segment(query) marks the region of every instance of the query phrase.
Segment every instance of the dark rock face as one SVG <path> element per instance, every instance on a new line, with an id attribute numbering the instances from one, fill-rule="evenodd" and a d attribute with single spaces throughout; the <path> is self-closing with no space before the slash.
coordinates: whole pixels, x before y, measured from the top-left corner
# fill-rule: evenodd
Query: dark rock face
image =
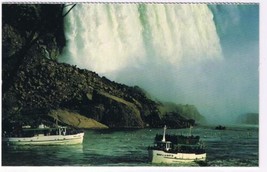
<path id="1" fill-rule="evenodd" d="M 104 78 L 99 77 L 96 73 L 86 70 L 82 70 L 73 66 L 65 64 L 61 64 L 44 58 L 34 58 L 29 60 L 26 65 L 21 67 L 21 69 L 18 73 L 14 83 L 5 94 L 4 99 L 4 112 L 10 114 L 13 108 L 16 108 L 20 114 L 36 113 L 41 112 L 47 112 L 51 109 L 62 108 L 66 108 L 73 111 L 77 111 L 81 114 L 94 119 L 111 127 L 123 127 L 140 128 L 144 127 L 144 123 L 141 117 L 157 108 L 157 104 L 151 100 L 147 99 L 142 93 L 135 90 L 135 87 L 128 87 L 128 86 L 115 83 Z"/>
<path id="2" fill-rule="evenodd" d="M 140 88 L 136 87 L 131 87 L 113 82 L 90 71 L 78 68 L 67 64 L 63 64 L 44 58 L 33 58 L 23 65 L 18 72 L 13 84 L 4 95 L 3 100 L 3 112 L 8 115 L 19 114 L 24 115 L 36 113 L 44 114 L 48 112 L 52 109 L 64 108 L 81 114 L 85 116 L 96 120 L 110 127 L 121 128 L 142 128 L 147 124 L 152 127 L 160 127 L 165 124 L 172 128 L 188 127 L 190 125 L 194 125 L 194 120 L 190 120 L 186 118 L 186 114 L 173 111 L 166 112 L 160 112 L 159 107 L 162 107 L 163 105 L 147 98 Z"/>
<path id="3" fill-rule="evenodd" d="M 142 128 L 147 126 L 152 127 L 161 127 L 166 124 L 172 128 L 180 128 L 187 127 L 194 124 L 196 119 L 201 115 L 194 109 L 186 107 L 186 114 L 183 109 L 184 105 L 174 105 L 175 110 L 164 110 L 165 104 L 151 100 L 142 89 L 136 86 L 132 87 L 116 83 L 91 71 L 80 69 L 75 66 L 56 62 L 56 58 L 64 45 L 64 39 L 62 39 L 63 31 L 62 4 L 57 5 L 3 5 L 3 61 L 2 72 L 3 80 L 2 115 L 3 121 L 27 121 L 29 117 L 38 119 L 43 115 L 47 115 L 52 110 L 63 109 L 95 120 L 111 128 Z M 10 10 L 17 11 L 14 15 Z M 194 111 L 194 116 L 189 114 Z"/>
<path id="4" fill-rule="evenodd" d="M 3 66 L 2 64 L 3 82 L 3 90 L 5 91 L 10 85 L 13 81 L 14 76 L 17 72 L 22 64 L 27 61 L 27 60 L 36 56 L 47 58 L 55 59 L 60 53 L 65 44 L 65 41 L 63 27 L 63 18 L 62 16 L 63 4 L 54 5 L 52 4 L 44 4 L 40 5 L 36 4 L 3 4 L 2 7 L 3 10 L 2 15 L 2 23 L 3 27 L 2 36 L 3 34 L 2 47 L 3 51 L 2 56 Z"/>

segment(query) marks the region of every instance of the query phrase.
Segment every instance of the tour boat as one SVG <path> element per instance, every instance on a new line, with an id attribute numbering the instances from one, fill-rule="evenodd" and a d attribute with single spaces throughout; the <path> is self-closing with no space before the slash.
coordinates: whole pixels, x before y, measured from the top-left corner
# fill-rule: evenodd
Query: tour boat
<path id="1" fill-rule="evenodd" d="M 215 127 L 215 130 L 225 130 L 227 128 L 225 126 L 219 125 Z"/>
<path id="2" fill-rule="evenodd" d="M 18 131 L 10 133 L 9 134 L 5 133 L 3 135 L 3 142 L 7 144 L 8 145 L 66 145 L 81 144 L 83 141 L 84 133 L 83 131 L 79 131 L 72 128 L 70 128 L 63 126 L 49 127 L 42 124 L 36 128 L 32 128 L 29 126 L 24 126 Z"/>
<path id="3" fill-rule="evenodd" d="M 205 162 L 206 160 L 206 151 L 205 151 L 203 143 L 199 140 L 199 136 L 194 136 L 190 134 L 189 136 L 181 135 L 166 135 L 166 127 L 165 125 L 163 135 L 156 135 L 155 139 L 154 146 L 152 146 L 148 147 L 149 157 L 151 162 L 154 163 L 161 163 L 172 164 L 184 162 Z"/>

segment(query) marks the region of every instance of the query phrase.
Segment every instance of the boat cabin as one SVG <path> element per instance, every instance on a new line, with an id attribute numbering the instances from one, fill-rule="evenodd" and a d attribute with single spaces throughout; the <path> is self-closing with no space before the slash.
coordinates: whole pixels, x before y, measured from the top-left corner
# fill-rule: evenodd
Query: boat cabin
<path id="1" fill-rule="evenodd" d="M 56 135 L 66 135 L 66 127 L 61 127 L 59 128 L 37 128 L 31 129 L 33 128 L 24 129 L 22 130 L 24 134 L 24 136 L 29 136 L 27 137 L 36 136 L 41 136 Z"/>
<path id="2" fill-rule="evenodd" d="M 172 147 L 172 142 L 168 141 L 158 141 L 154 143 L 154 147 L 161 150 L 165 150 L 169 151 Z"/>

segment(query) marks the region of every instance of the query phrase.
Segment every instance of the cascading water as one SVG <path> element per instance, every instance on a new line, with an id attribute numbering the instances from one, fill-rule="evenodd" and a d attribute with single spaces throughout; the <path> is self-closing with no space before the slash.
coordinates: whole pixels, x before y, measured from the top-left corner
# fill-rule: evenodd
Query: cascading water
<path id="1" fill-rule="evenodd" d="M 67 44 L 59 60 L 59 61 L 68 63 L 91 70 L 114 81 L 130 85 L 137 85 L 143 88 L 154 97 L 162 101 L 169 101 L 184 104 L 195 104 L 200 112 L 210 120 L 233 122 L 233 116 L 248 112 L 258 112 L 258 13 L 259 9 L 257 5 L 216 5 L 196 4 L 149 4 L 141 3 L 139 4 L 77 4 L 65 18 L 65 33 Z"/>
<path id="2" fill-rule="evenodd" d="M 165 63 L 169 63 L 178 67 L 184 61 L 190 61 L 194 62 L 209 59 L 221 58 L 221 49 L 219 40 L 213 20 L 213 16 L 207 5 L 203 5 L 143 4 L 120 5 L 118 4 L 83 4 L 76 7 L 67 15 L 65 31 L 67 42 L 67 46 L 62 61 L 77 65 L 82 68 L 86 68 L 97 72 L 103 75 L 129 67 L 137 67 L 144 64 L 154 63 L 156 64 Z"/>

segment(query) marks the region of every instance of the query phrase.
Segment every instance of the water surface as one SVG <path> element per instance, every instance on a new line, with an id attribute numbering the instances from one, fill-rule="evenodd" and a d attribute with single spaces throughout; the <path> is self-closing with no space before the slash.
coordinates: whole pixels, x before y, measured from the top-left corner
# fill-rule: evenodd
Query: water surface
<path id="1" fill-rule="evenodd" d="M 165 164 L 151 164 L 148 160 L 148 156 L 147 147 L 153 144 L 153 140 L 156 134 L 162 134 L 162 129 L 149 129 L 127 130 L 86 130 L 85 133 L 83 145 L 63 146 L 30 146 L 2 147 L 2 165 L 5 166 L 168 166 Z M 224 130 L 214 130 L 214 127 L 197 127 L 193 128 L 192 133 L 194 135 L 199 135 L 206 145 L 207 157 L 207 164 L 203 164 L 207 166 L 258 166 L 258 156 L 259 152 L 258 141 L 258 126 L 231 126 Z M 167 134 L 189 134 L 189 129 L 167 129 Z M 189 163 L 191 164 L 186 164 L 168 165 L 171 166 L 203 166 L 202 164 Z"/>

